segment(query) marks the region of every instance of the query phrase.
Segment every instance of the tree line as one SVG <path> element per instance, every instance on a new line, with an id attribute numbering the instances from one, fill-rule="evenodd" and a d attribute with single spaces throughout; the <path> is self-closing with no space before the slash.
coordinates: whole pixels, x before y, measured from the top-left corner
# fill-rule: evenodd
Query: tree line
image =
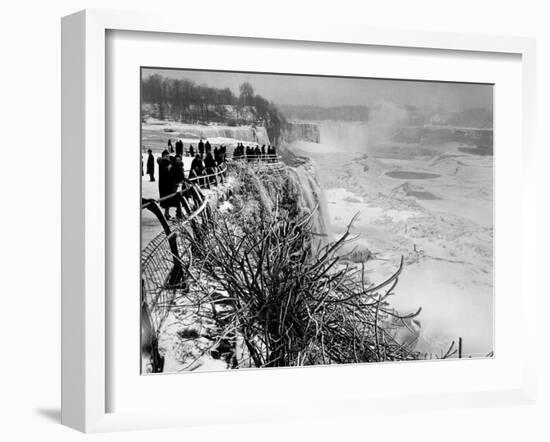
<path id="1" fill-rule="evenodd" d="M 347 105 L 327 107 L 308 105 L 280 105 L 279 107 L 281 111 L 288 119 L 321 121 L 325 120 L 346 121 L 368 121 L 370 109 L 366 106 L 356 105 Z"/>
<path id="2" fill-rule="evenodd" d="M 217 88 L 204 85 L 199 85 L 188 79 L 174 79 L 155 74 L 142 79 L 141 87 L 142 109 L 142 119 L 146 114 L 162 120 L 167 119 L 190 123 L 201 123 L 216 122 L 235 126 L 244 124 L 261 125 L 265 126 L 271 141 L 277 143 L 286 120 L 274 104 L 255 92 L 251 84 L 247 82 L 241 83 L 238 96 L 229 88 Z"/>

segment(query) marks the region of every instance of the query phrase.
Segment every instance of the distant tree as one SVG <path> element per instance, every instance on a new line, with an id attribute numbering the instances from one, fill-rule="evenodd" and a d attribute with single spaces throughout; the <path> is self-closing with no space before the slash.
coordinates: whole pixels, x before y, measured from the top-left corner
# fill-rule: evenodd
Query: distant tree
<path id="1" fill-rule="evenodd" d="M 252 104 L 254 97 L 254 90 L 252 86 L 249 82 L 244 82 L 239 86 L 239 90 L 240 94 L 239 99 L 240 104 L 244 106 L 252 105 L 253 103 Z"/>
<path id="2" fill-rule="evenodd" d="M 236 98 L 232 91 L 228 88 L 226 88 L 221 91 L 222 102 L 220 103 L 228 105 L 232 105 L 236 104 Z"/>

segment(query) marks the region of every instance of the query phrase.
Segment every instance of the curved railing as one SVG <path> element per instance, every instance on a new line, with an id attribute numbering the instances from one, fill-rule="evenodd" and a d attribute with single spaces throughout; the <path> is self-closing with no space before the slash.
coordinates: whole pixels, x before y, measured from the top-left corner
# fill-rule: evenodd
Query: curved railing
<path id="1" fill-rule="evenodd" d="M 224 164 L 218 167 L 204 169 L 208 172 L 197 176 L 192 170 L 190 173 L 191 177 L 184 181 L 182 190 L 173 193 L 157 199 L 142 199 L 141 210 L 148 210 L 154 214 L 163 228 L 147 245 L 142 251 L 141 260 L 142 292 L 142 310 L 145 314 L 148 323 L 146 328 L 156 332 L 160 329 L 176 299 L 177 292 L 185 288 L 185 282 L 183 276 L 184 254 L 180 253 L 185 248 L 180 235 L 182 229 L 193 228 L 197 217 L 203 216 L 207 206 L 207 199 L 201 189 L 207 189 L 224 182 L 228 166 Z M 175 201 L 182 207 L 182 218 L 169 223 L 159 206 L 165 201 Z"/>
<path id="2" fill-rule="evenodd" d="M 142 292 L 142 343 L 149 341 L 150 348 L 157 348 L 156 354 L 153 350 L 151 358 L 154 372 L 162 372 L 162 358 L 158 352 L 158 333 L 169 314 L 177 299 L 178 293 L 187 288 L 184 276 L 184 268 L 187 264 L 185 254 L 181 252 L 186 248 L 181 235 L 182 229 L 194 229 L 200 218 L 207 216 L 207 198 L 201 189 L 207 189 L 224 183 L 228 165 L 226 163 L 216 168 L 206 168 L 204 174 L 196 175 L 193 170 L 189 172 L 190 177 L 183 183 L 183 189 L 158 199 L 142 199 L 141 209 L 151 211 L 159 221 L 163 229 L 142 249 L 141 262 Z M 263 168 L 275 169 L 282 165 L 277 155 L 263 155 L 255 158 L 249 157 L 233 159 L 237 161 L 246 160 L 253 168 L 261 164 Z M 160 207 L 161 202 L 175 199 L 181 204 L 183 217 L 168 223 Z"/>
<path id="3" fill-rule="evenodd" d="M 242 161 L 254 162 L 259 163 L 257 162 L 266 163 L 273 163 L 280 162 L 281 157 L 276 154 L 263 154 L 255 155 L 257 154 L 249 155 L 244 154 L 239 156 L 233 156 L 233 160 Z"/>
<path id="4" fill-rule="evenodd" d="M 256 169 L 263 170 L 275 171 L 284 169 L 284 164 L 281 160 L 281 156 L 274 154 L 261 154 L 259 155 L 248 155 L 234 156 L 232 161 L 245 162 L 249 166 Z"/>
<path id="5" fill-rule="evenodd" d="M 207 198 L 196 184 L 191 184 L 190 187 L 157 200 L 142 200 L 142 209 L 146 209 L 154 213 L 159 220 L 163 228 L 147 245 L 142 251 L 141 260 L 142 290 L 142 299 L 146 304 L 150 313 L 153 329 L 158 330 L 164 321 L 174 301 L 177 290 L 183 288 L 183 265 L 182 256 L 180 252 L 185 247 L 181 240 L 180 229 L 191 228 L 197 217 L 203 216 L 207 205 Z M 178 198 L 186 215 L 180 220 L 176 220 L 170 224 L 164 217 L 158 204 L 164 200 Z"/>
<path id="6" fill-rule="evenodd" d="M 224 182 L 225 176 L 227 169 L 227 164 L 223 163 L 222 165 L 214 168 L 205 168 L 206 173 L 199 175 L 193 170 L 189 170 L 189 177 L 188 181 L 195 183 L 202 187 L 206 188 L 210 188 L 214 181 L 216 186 Z"/>

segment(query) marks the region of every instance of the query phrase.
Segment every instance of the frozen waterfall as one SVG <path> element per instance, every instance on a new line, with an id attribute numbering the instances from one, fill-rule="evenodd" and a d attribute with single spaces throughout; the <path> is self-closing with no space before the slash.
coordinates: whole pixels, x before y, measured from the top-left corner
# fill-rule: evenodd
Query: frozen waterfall
<path id="1" fill-rule="evenodd" d="M 320 143 L 326 145 L 334 146 L 347 151 L 357 151 L 366 152 L 369 141 L 369 127 L 367 123 L 363 122 L 326 121 L 317 122 L 319 128 L 320 136 Z"/>
<path id="2" fill-rule="evenodd" d="M 289 179 L 294 181 L 295 186 L 298 190 L 300 200 L 298 203 L 303 207 L 313 213 L 312 221 L 313 223 L 313 231 L 318 234 L 324 236 L 328 236 L 330 226 L 329 222 L 327 201 L 323 190 L 321 187 L 317 177 L 317 172 L 316 168 L 312 162 L 308 162 L 295 168 L 290 168 Z"/>

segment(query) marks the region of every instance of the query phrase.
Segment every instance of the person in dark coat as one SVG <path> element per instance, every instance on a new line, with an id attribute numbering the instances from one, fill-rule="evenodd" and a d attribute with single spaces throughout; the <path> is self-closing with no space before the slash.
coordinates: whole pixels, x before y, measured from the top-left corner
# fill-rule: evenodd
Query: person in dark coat
<path id="1" fill-rule="evenodd" d="M 206 154 L 211 153 L 211 151 L 212 149 L 210 144 L 208 140 L 207 140 L 205 144 L 205 152 Z"/>
<path id="2" fill-rule="evenodd" d="M 155 166 L 155 162 L 154 158 L 152 154 L 152 150 L 150 148 L 148 151 L 148 156 L 146 168 L 146 172 L 149 176 L 150 178 L 149 182 L 153 182 L 155 181 L 154 172 Z"/>
<path id="3" fill-rule="evenodd" d="M 261 161 L 261 151 L 259 146 L 257 145 L 254 150 L 254 154 L 256 162 L 257 161 Z"/>
<path id="4" fill-rule="evenodd" d="M 192 157 L 194 157 L 194 149 L 192 144 L 190 144 L 189 151 L 189 155 Z"/>
<path id="5" fill-rule="evenodd" d="M 220 149 L 219 151 L 218 147 L 215 147 L 214 150 L 214 159 L 216 164 L 219 165 L 220 165 L 222 161 L 221 160 Z"/>
<path id="6" fill-rule="evenodd" d="M 208 174 L 211 173 L 215 173 L 216 163 L 210 152 L 209 151 L 206 155 L 204 162 L 205 167 Z"/>
<path id="7" fill-rule="evenodd" d="M 210 152 L 208 152 L 205 157 L 204 162 L 205 167 L 205 171 L 207 175 L 213 174 L 217 171 L 216 162 Z M 215 177 L 209 177 L 208 179 L 210 183 L 211 182 L 215 181 Z"/>
<path id="8" fill-rule="evenodd" d="M 198 144 L 198 148 L 200 156 L 203 157 L 204 153 L 204 144 L 201 138 Z"/>
<path id="9" fill-rule="evenodd" d="M 172 166 L 170 172 L 171 193 L 175 193 L 178 192 L 179 187 L 185 178 L 184 170 L 183 166 L 182 157 L 178 155 L 172 159 Z M 183 218 L 181 203 L 181 198 L 178 194 L 171 199 L 170 203 L 170 207 L 176 207 L 176 216 L 179 220 Z"/>
<path id="10" fill-rule="evenodd" d="M 168 150 L 164 150 L 161 157 L 157 159 L 158 166 L 159 172 L 158 177 L 159 175 L 159 195 L 161 199 L 160 205 L 165 211 L 165 215 L 166 219 L 170 219 L 169 210 L 171 204 L 169 199 L 162 199 L 173 193 L 172 189 L 173 189 L 171 176 L 172 162 L 169 157 L 169 153 Z"/>
<path id="11" fill-rule="evenodd" d="M 269 146 L 268 149 L 268 154 L 270 155 L 269 162 L 276 162 L 277 160 L 275 156 L 276 155 L 276 151 L 274 146 Z"/>
<path id="12" fill-rule="evenodd" d="M 172 159 L 173 167 L 171 171 L 171 174 L 173 182 L 178 184 L 178 186 L 183 182 L 185 178 L 184 165 L 182 160 L 182 156 L 177 155 Z"/>
<path id="13" fill-rule="evenodd" d="M 200 154 L 197 153 L 191 164 L 191 170 L 188 178 L 192 178 L 196 176 L 200 176 L 203 175 L 204 169 L 204 165 Z"/>
<path id="14" fill-rule="evenodd" d="M 238 143 L 233 152 L 233 159 L 237 160 L 241 158 L 239 157 L 242 157 L 243 153 L 240 142 Z"/>
<path id="15" fill-rule="evenodd" d="M 264 156 L 265 158 L 266 152 L 266 147 L 264 143 L 261 148 L 262 159 Z"/>
<path id="16" fill-rule="evenodd" d="M 176 152 L 176 156 L 180 155 L 178 156 L 182 157 L 183 155 L 183 143 L 181 139 L 180 139 L 176 142 L 175 147 Z"/>
<path id="17" fill-rule="evenodd" d="M 168 139 L 168 149 L 169 153 L 174 153 L 174 147 L 173 147 L 171 139 Z M 177 143 L 176 144 L 177 146 Z"/>

